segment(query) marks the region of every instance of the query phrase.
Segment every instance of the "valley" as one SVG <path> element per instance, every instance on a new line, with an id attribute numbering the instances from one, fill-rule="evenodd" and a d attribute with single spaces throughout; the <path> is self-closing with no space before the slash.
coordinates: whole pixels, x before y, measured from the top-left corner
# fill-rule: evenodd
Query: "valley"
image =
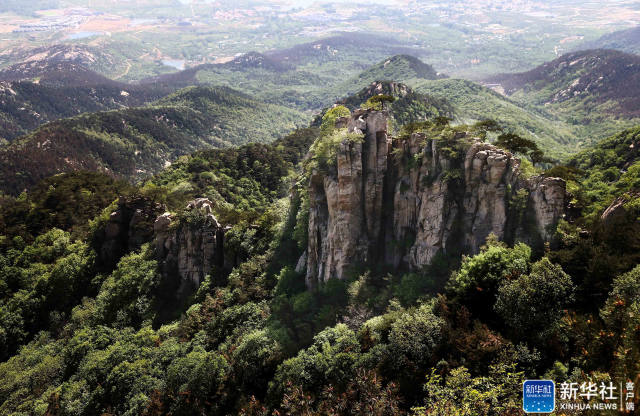
<path id="1" fill-rule="evenodd" d="M 112 67 L 102 67 L 100 72 L 109 77 L 129 81 L 169 72 L 175 69 L 162 62 L 180 61 L 190 68 L 198 65 L 224 62 L 251 51 L 265 52 L 290 47 L 343 33 L 371 33 L 395 39 L 406 47 L 421 49 L 418 57 L 425 58 L 443 72 L 455 76 L 476 79 L 500 72 L 522 71 L 575 48 L 582 43 L 596 40 L 599 35 L 640 24 L 640 15 L 632 2 L 617 0 L 610 3 L 606 12 L 593 3 L 581 3 L 565 0 L 551 4 L 545 1 L 509 2 L 494 0 L 462 6 L 456 2 L 429 3 L 393 1 L 371 7 L 359 4 L 340 3 L 336 5 L 308 4 L 296 8 L 286 2 L 246 2 L 236 5 L 228 5 L 224 2 L 207 2 L 188 4 L 166 0 L 131 6 L 127 1 L 113 1 L 106 7 L 100 3 L 65 0 L 60 2 L 42 2 L 43 9 L 30 9 L 19 17 L 14 12 L 17 5 L 8 4 L 0 13 L 0 49 L 7 51 L 25 50 L 58 43 L 65 43 L 95 48 L 110 55 L 114 61 Z M 0 53 L 0 67 L 17 62 L 14 53 Z M 339 49 L 334 49 L 337 57 L 343 55 Z"/>

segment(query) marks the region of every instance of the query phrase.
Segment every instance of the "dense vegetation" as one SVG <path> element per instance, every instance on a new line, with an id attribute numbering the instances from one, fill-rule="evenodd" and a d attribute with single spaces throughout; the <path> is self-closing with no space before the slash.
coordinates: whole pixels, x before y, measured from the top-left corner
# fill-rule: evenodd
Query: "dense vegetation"
<path id="1" fill-rule="evenodd" d="M 293 110 L 260 102 L 226 88 L 190 87 L 179 91 L 148 106 L 104 112 L 86 114 L 73 118 L 52 122 L 0 149 L 1 190 L 14 194 L 55 173 L 73 170 L 105 171 L 125 178 L 140 179 L 160 170 L 179 156 L 205 147 L 222 147 L 251 141 L 266 143 L 291 130 L 304 121 L 304 115 Z"/>
<path id="2" fill-rule="evenodd" d="M 169 206 L 177 209 L 182 207 L 186 201 L 199 197 L 205 197 L 215 202 L 218 217 L 224 224 L 233 224 L 243 221 L 253 221 L 269 208 L 273 202 L 287 194 L 287 183 L 284 178 L 292 175 L 292 169 L 302 158 L 319 133 L 316 127 L 298 130 L 270 144 L 253 143 L 235 148 L 200 151 L 188 156 L 181 157 L 169 168 L 158 174 L 151 180 L 152 184 L 166 188 L 168 192 L 167 199 Z"/>
<path id="3" fill-rule="evenodd" d="M 166 74 L 143 81 L 143 83 L 152 83 L 175 87 L 197 84 L 224 85 L 237 89 L 265 101 L 285 105 L 303 110 L 317 110 L 346 95 L 354 93 L 372 82 L 390 80 L 407 83 L 435 79 L 442 77 L 429 65 L 410 55 L 397 55 L 370 66 L 362 63 L 379 60 L 389 55 L 386 51 L 404 50 L 395 46 L 381 47 L 380 43 L 374 44 L 375 37 L 366 40 L 362 38 L 345 42 L 342 36 L 311 45 L 304 44 L 291 49 L 265 54 L 249 53 L 224 64 L 212 64 L 202 65 L 172 74 Z M 347 62 L 338 59 L 343 53 L 349 58 Z M 350 50 L 358 46 L 362 42 L 369 47 Z M 335 49 L 339 43 L 340 49 Z M 305 56 L 296 58 L 300 54 Z"/>
<path id="4" fill-rule="evenodd" d="M 585 377 L 606 381 L 638 373 L 640 358 L 637 309 L 640 296 L 637 184 L 639 130 L 627 130 L 545 174 L 566 177 L 574 197 L 572 215 L 559 226 L 555 242 L 538 255 L 522 242 L 510 247 L 491 238 L 479 254 L 457 259 L 440 259 L 424 270 L 407 273 L 373 267 L 360 268 L 343 281 L 333 279 L 310 292 L 295 265 L 306 244 L 307 207 L 305 172 L 331 162 L 336 119 L 349 113 L 348 107 L 337 106 L 327 112 L 316 128 L 303 129 L 271 143 L 201 151 L 183 157 L 139 188 L 99 174 L 79 173 L 54 176 L 18 197 L 3 197 L 0 206 L 0 355 L 0 413 L 76 415 L 111 414 L 221 414 L 270 415 L 274 409 L 281 414 L 368 414 L 385 415 L 514 414 L 519 411 L 522 379 L 536 377 L 583 382 Z M 178 213 L 189 199 L 204 196 L 213 200 L 215 216 L 226 226 L 225 251 L 236 260 L 231 271 L 213 270 L 176 321 L 158 322 L 160 281 L 154 245 L 143 243 L 125 254 L 109 269 L 99 264 L 95 240 L 118 201 L 145 200 Z M 402 134 L 419 129 L 439 137 L 466 128 L 485 138 L 502 132 L 496 122 L 487 121 L 468 127 L 451 127 L 447 118 L 439 115 L 430 122 L 414 123 L 399 129 Z M 535 143 L 503 132 L 496 142 L 522 153 L 536 151 Z M 369 98 L 359 105 L 396 106 L 400 100 L 389 95 L 375 102 Z M 601 216 L 608 206 L 621 198 L 624 215 Z M 189 90 L 166 100 L 175 103 L 197 91 Z M 183 221 L 197 221 L 183 213 Z"/>
<path id="5" fill-rule="evenodd" d="M 161 98 L 172 91 L 163 88 L 130 86 L 113 82 L 86 82 L 81 78 L 72 78 L 60 83 L 57 81 L 50 83 L 41 80 L 37 83 L 29 81 L 0 82 L 0 141 L 10 141 L 17 137 L 24 135 L 45 123 L 87 112 L 94 112 L 142 105 Z"/>

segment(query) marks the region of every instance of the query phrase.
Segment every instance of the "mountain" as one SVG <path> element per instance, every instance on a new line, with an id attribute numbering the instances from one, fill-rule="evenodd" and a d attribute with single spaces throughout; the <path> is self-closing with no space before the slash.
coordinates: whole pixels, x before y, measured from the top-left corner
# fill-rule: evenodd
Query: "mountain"
<path id="1" fill-rule="evenodd" d="M 280 59 L 276 56 L 267 55 L 253 51 L 239 56 L 228 62 L 220 65 L 231 70 L 244 71 L 257 68 L 275 72 L 284 72 L 290 70 L 295 69 L 295 65 L 289 62 L 285 59 Z"/>
<path id="2" fill-rule="evenodd" d="M 640 54 L 640 26 L 636 26 L 631 28 L 613 32 L 605 35 L 595 40 L 584 43 L 580 45 L 580 49 L 613 49 L 627 53 Z"/>
<path id="3" fill-rule="evenodd" d="M 3 139 L 9 141 L 34 129 L 39 125 L 62 118 L 74 116 L 82 113 L 138 106 L 157 100 L 173 91 L 172 88 L 154 85 L 131 85 L 114 81 L 73 62 L 40 60 L 11 66 L 0 71 L 0 143 Z"/>
<path id="4" fill-rule="evenodd" d="M 43 46 L 30 49 L 26 49 L 18 47 L 4 50 L 0 53 L 0 62 L 5 63 L 5 66 L 15 65 L 17 67 L 33 67 L 60 64 L 73 64 L 79 67 L 87 68 L 96 72 L 101 73 L 100 69 L 107 68 L 107 67 L 117 65 L 116 59 L 106 51 L 100 48 L 87 45 L 71 44 L 56 44 L 48 46 Z"/>
<path id="5" fill-rule="evenodd" d="M 362 72 L 356 77 L 352 78 L 348 83 L 360 86 L 368 84 L 375 81 L 382 81 L 386 80 L 407 83 L 417 80 L 432 80 L 442 78 L 446 78 L 446 76 L 437 72 L 432 66 L 425 63 L 414 56 L 408 55 L 395 55 L 369 68 Z"/>
<path id="6" fill-rule="evenodd" d="M 536 104 L 575 108 L 579 104 L 584 107 L 584 112 L 605 112 L 615 116 L 628 118 L 640 116 L 640 99 L 637 95 L 640 91 L 640 56 L 634 55 L 612 50 L 587 50 L 568 54 L 525 73 L 498 75 L 486 81 L 498 83 L 507 96 L 526 95 L 528 99 L 534 98 Z"/>
<path id="7" fill-rule="evenodd" d="M 364 70 L 355 76 L 334 86 L 332 90 L 332 95 L 339 96 L 346 92 L 351 93 L 355 93 L 366 86 L 379 81 L 393 81 L 409 85 L 413 85 L 421 81 L 446 78 L 446 76 L 437 72 L 432 66 L 411 55 L 395 55 L 381 61 Z"/>
<path id="8" fill-rule="evenodd" d="M 201 72 L 205 73 L 210 71 L 235 72 L 239 73 L 260 70 L 277 73 L 294 69 L 293 66 L 282 63 L 259 52 L 252 51 L 238 56 L 227 62 L 216 64 L 203 64 L 180 71 L 147 78 L 140 81 L 141 84 L 163 84 L 175 86 L 187 86 L 194 85 L 199 82 L 199 75 Z"/>
<path id="9" fill-rule="evenodd" d="M 237 89 L 264 101 L 294 107 L 300 110 L 318 110 L 332 103 L 346 93 L 353 93 L 374 81 L 393 80 L 402 82 L 409 78 L 422 78 L 431 79 L 438 76 L 433 68 L 410 55 L 419 56 L 421 51 L 394 40 L 370 34 L 343 34 L 316 41 L 300 44 L 287 49 L 248 53 L 237 57 L 227 63 L 201 65 L 171 74 L 165 74 L 141 80 L 141 84 L 160 84 L 173 87 L 182 87 L 195 84 L 222 85 Z"/>
<path id="10" fill-rule="evenodd" d="M 44 60 L 30 61 L 13 65 L 9 67 L 0 70 L 0 80 L 5 82 L 26 81 L 30 81 L 51 86 L 80 86 L 103 85 L 114 85 L 119 84 L 85 67 L 83 64 L 65 60 L 46 59 Z"/>
<path id="11" fill-rule="evenodd" d="M 582 147 L 579 140 L 562 120 L 558 120 L 542 109 L 528 108 L 486 87 L 471 81 L 455 79 L 443 79 L 431 81 L 422 81 L 413 86 L 416 91 L 437 98 L 445 100 L 453 107 L 454 120 L 459 123 L 468 123 L 488 119 L 493 119 L 508 130 L 535 141 L 551 156 L 561 158 L 577 152 Z"/>
<path id="12" fill-rule="evenodd" d="M 289 48 L 264 52 L 269 58 L 296 66 L 302 66 L 312 64 L 322 64 L 328 62 L 345 61 L 349 62 L 353 61 L 361 66 L 372 60 L 376 61 L 388 56 L 401 54 L 412 55 L 423 55 L 422 51 L 407 44 L 390 37 L 364 33 L 345 33 L 334 36 L 300 44 Z"/>
<path id="13" fill-rule="evenodd" d="M 386 106 L 387 109 L 393 122 L 395 132 L 408 123 L 418 122 L 432 119 L 440 116 L 449 117 L 453 117 L 453 107 L 444 99 L 436 98 L 426 94 L 417 93 L 411 88 L 403 83 L 391 81 L 379 81 L 373 82 L 356 93 L 345 98 L 341 99 L 336 102 L 337 105 L 342 105 L 352 111 L 362 107 L 371 98 L 380 95 L 386 95 L 393 96 L 395 100 Z M 321 123 L 320 117 L 316 117 L 315 124 Z"/>
<path id="14" fill-rule="evenodd" d="M 161 85 L 167 88 L 183 87 L 193 85 L 219 85 L 237 89 L 252 96 L 267 102 L 296 108 L 300 110 L 316 109 L 324 105 L 325 90 L 327 86 L 333 84 L 334 80 L 319 76 L 310 71 L 293 69 L 288 65 L 281 64 L 262 54 L 254 53 L 249 53 L 236 58 L 230 62 L 218 64 L 205 64 L 174 73 L 166 74 L 141 80 L 138 85 Z"/>
<path id="15" fill-rule="evenodd" d="M 415 132 L 406 138 L 391 139 L 388 129 L 388 116 L 385 111 L 356 110 L 346 122 L 345 140 L 328 154 L 321 153 L 323 139 L 329 143 L 333 136 L 318 139 L 312 148 L 318 152 L 310 158 L 309 177 L 307 193 L 309 204 L 308 230 L 309 239 L 306 251 L 298 264 L 305 264 L 306 283 L 311 289 L 327 283 L 331 278 L 346 279 L 351 269 L 367 264 L 385 265 L 392 269 L 419 270 L 431 264 L 437 256 L 458 256 L 463 253 L 477 253 L 491 233 L 502 241 L 524 240 L 541 250 L 544 241 L 551 241 L 551 230 L 563 215 L 566 196 L 565 183 L 562 179 L 537 177 L 526 178 L 520 174 L 520 161 L 508 152 L 478 140 L 462 129 L 447 131 L 447 127 L 433 128 Z M 528 197 L 522 206 L 527 212 L 514 212 L 515 203 L 508 201 L 520 192 Z M 347 133 L 358 134 L 360 138 L 350 138 Z"/>
<path id="16" fill-rule="evenodd" d="M 640 99 L 638 95 L 640 87 L 640 56 L 612 50 L 589 50 L 566 54 L 555 60 L 523 73 L 498 75 L 485 80 L 495 88 L 503 92 L 512 99 L 526 105 L 545 109 L 570 125 L 576 136 L 583 137 L 588 142 L 594 143 L 626 127 L 630 127 L 640 121 Z"/>
<path id="17" fill-rule="evenodd" d="M 108 78 L 121 80 L 126 82 L 136 80 L 153 75 L 171 72 L 172 68 L 164 64 L 152 46 L 135 38 L 131 39 L 119 37 L 106 37 L 93 40 L 89 44 L 78 43 L 57 43 L 31 48 L 27 48 L 20 46 L 11 47 L 0 51 L 0 69 L 16 65 L 28 65 L 54 63 L 68 63 L 78 65 Z"/>
<path id="18" fill-rule="evenodd" d="M 241 144 L 251 141 L 258 142 L 269 142 L 291 130 L 304 121 L 305 117 L 296 111 L 257 101 L 227 88 L 191 87 L 179 91 L 149 106 L 86 114 L 50 123 L 0 149 L 1 190 L 16 193 L 44 178 L 56 173 L 73 170 L 97 170 L 132 179 L 140 179 L 160 170 L 180 155 L 186 154 L 202 148 L 213 146 L 217 147 Z"/>

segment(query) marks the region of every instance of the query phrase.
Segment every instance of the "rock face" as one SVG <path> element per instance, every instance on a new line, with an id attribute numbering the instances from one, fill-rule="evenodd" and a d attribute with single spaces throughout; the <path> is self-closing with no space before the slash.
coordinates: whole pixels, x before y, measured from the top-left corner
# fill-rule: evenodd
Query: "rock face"
<path id="1" fill-rule="evenodd" d="M 212 202 L 205 198 L 201 198 L 190 202 L 187 207 L 186 220 L 178 221 L 168 213 L 158 216 L 154 224 L 156 252 L 163 281 L 167 286 L 171 286 L 178 298 L 188 296 L 194 292 L 214 267 L 224 267 L 223 245 L 224 241 L 224 231 L 212 213 Z"/>
<path id="2" fill-rule="evenodd" d="M 158 214 L 164 210 L 163 206 L 143 197 L 121 198 L 116 209 L 110 215 L 103 228 L 94 235 L 93 244 L 98 256 L 98 267 L 104 270 L 112 270 L 123 255 L 129 252 L 139 249 L 142 244 L 151 241 L 153 237 L 153 223 Z"/>
<path id="3" fill-rule="evenodd" d="M 523 240 L 531 244 L 539 244 L 550 239 L 555 225 L 564 213 L 566 194 L 564 180 L 538 177 L 526 180 L 519 176 L 520 162 L 508 152 L 470 137 L 463 131 L 448 139 L 431 139 L 416 133 L 405 139 L 391 139 L 387 133 L 387 116 L 385 112 L 359 110 L 347 120 L 340 121 L 351 133 L 364 133 L 364 141 L 345 140 L 339 146 L 336 158 L 337 172 L 323 172 L 317 169 L 312 172 L 309 187 L 310 210 L 308 247 L 299 264 L 306 260 L 307 286 L 312 287 L 333 277 L 343 279 L 350 268 L 361 264 L 382 263 L 396 268 L 417 269 L 429 264 L 439 254 L 477 253 L 491 232 L 504 241 Z"/>
<path id="4" fill-rule="evenodd" d="M 624 196 L 616 198 L 604 212 L 601 217 L 601 223 L 596 231 L 600 236 L 600 238 L 607 240 L 611 246 L 618 247 L 621 252 L 632 253 L 636 254 L 640 252 L 640 210 L 629 203 L 640 198 L 640 194 L 636 193 L 630 193 Z"/>
<path id="5" fill-rule="evenodd" d="M 559 218 L 564 214 L 566 206 L 565 202 L 566 192 L 566 184 L 564 180 L 559 178 L 551 178 L 537 177 L 528 182 L 529 187 L 531 194 L 536 221 L 538 225 L 543 239 L 547 241 L 551 238 L 554 226 L 556 225 Z"/>

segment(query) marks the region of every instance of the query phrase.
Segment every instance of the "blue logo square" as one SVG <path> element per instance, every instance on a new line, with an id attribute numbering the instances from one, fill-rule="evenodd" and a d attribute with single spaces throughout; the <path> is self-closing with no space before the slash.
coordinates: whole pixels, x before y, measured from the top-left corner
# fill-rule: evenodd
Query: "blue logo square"
<path id="1" fill-rule="evenodd" d="M 523 384 L 523 410 L 527 413 L 550 413 L 554 411 L 555 407 L 555 383 L 550 380 L 526 380 Z"/>

